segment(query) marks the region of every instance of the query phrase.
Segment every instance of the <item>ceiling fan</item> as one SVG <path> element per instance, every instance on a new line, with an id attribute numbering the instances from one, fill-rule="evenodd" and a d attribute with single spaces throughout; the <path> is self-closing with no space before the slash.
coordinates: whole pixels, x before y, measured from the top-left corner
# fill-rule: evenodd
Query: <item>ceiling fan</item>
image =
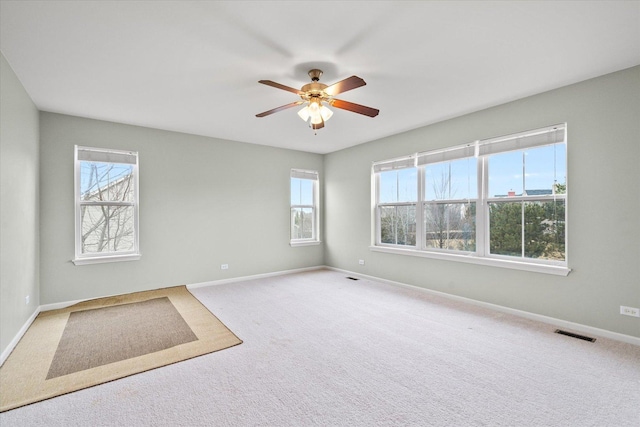
<path id="1" fill-rule="evenodd" d="M 325 123 L 334 113 L 323 104 L 327 104 L 333 107 L 357 113 L 371 117 L 375 117 L 379 114 L 379 110 L 369 107 L 337 99 L 334 96 L 347 91 L 353 89 L 366 85 L 365 81 L 359 77 L 353 76 L 328 86 L 318 81 L 323 73 L 320 69 L 313 69 L 308 72 L 312 82 L 303 86 L 300 90 L 277 83 L 270 80 L 259 80 L 260 83 L 294 93 L 300 96 L 302 100 L 294 102 L 257 114 L 256 117 L 264 117 L 283 110 L 303 104 L 307 104 L 297 113 L 301 118 L 308 123 L 311 128 L 315 130 L 323 128 Z"/>

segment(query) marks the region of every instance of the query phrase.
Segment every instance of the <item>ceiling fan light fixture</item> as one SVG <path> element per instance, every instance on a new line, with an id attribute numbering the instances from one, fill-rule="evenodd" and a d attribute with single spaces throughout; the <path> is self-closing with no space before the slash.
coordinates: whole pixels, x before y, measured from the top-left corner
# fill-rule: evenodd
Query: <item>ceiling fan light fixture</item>
<path id="1" fill-rule="evenodd" d="M 320 114 L 325 122 L 331 118 L 333 114 L 333 113 L 330 109 L 323 105 L 320 108 Z"/>
<path id="2" fill-rule="evenodd" d="M 323 105 L 318 101 L 311 100 L 307 106 L 298 111 L 298 115 L 303 121 L 308 122 L 316 125 L 328 120 L 332 117 L 333 113 L 330 109 Z"/>
<path id="3" fill-rule="evenodd" d="M 310 114 L 307 106 L 306 106 L 299 110 L 298 115 L 302 120 L 306 122 L 309 120 Z"/>

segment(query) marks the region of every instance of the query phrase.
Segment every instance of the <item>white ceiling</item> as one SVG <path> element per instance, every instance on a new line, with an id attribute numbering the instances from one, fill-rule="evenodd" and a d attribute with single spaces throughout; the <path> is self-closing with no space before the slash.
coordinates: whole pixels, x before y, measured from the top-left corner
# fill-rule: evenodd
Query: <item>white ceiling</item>
<path id="1" fill-rule="evenodd" d="M 381 1 L 376 2 L 200 1 L 159 2 L 145 1 L 0 1 L 0 49 L 40 110 L 319 153 L 327 153 L 640 64 L 640 1 L 419 2 Z M 264 118 L 255 118 L 255 114 L 298 100 L 295 94 L 259 84 L 258 80 L 267 79 L 298 88 L 309 82 L 307 71 L 313 67 L 325 70 L 321 82 L 328 84 L 358 74 L 368 85 L 339 95 L 341 99 L 381 109 L 378 117 L 370 118 L 336 108 L 334 116 L 315 136 L 292 108 Z"/>

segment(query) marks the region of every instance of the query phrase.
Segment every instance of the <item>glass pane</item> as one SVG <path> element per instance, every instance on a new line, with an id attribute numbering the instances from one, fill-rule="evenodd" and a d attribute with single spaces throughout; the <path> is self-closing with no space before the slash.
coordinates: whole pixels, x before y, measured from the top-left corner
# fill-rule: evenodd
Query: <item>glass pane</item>
<path id="1" fill-rule="evenodd" d="M 300 185 L 302 180 L 298 178 L 291 178 L 291 193 L 290 191 L 291 199 L 291 205 L 299 205 L 301 204 L 300 199 L 301 201 L 300 193 L 301 195 Z"/>
<path id="2" fill-rule="evenodd" d="M 86 201 L 134 201 L 133 176 L 133 165 L 82 161 L 80 164 L 80 182 L 81 200 Z"/>
<path id="3" fill-rule="evenodd" d="M 380 184 L 379 187 L 379 203 L 413 202 L 417 201 L 417 168 L 406 168 L 397 170 L 382 172 L 379 175 Z"/>
<path id="4" fill-rule="evenodd" d="M 301 182 L 301 197 L 300 195 L 302 205 L 313 205 L 313 180 L 302 179 Z"/>
<path id="5" fill-rule="evenodd" d="M 489 159 L 489 197 L 497 197 L 520 196 L 523 194 L 523 151 L 515 151 L 492 155 Z"/>
<path id="6" fill-rule="evenodd" d="M 109 208 L 109 250 L 113 252 L 126 252 L 134 250 L 134 206 L 117 206 Z"/>
<path id="7" fill-rule="evenodd" d="M 314 219 L 313 208 L 291 208 L 291 240 L 302 239 L 313 239 Z"/>
<path id="8" fill-rule="evenodd" d="M 380 207 L 381 243 L 415 246 L 416 242 L 416 230 L 415 205 L 409 206 L 386 206 Z"/>
<path id="9" fill-rule="evenodd" d="M 477 198 L 477 162 L 475 158 L 467 158 L 454 161 L 425 165 L 425 200 L 468 199 L 473 199 Z"/>
<path id="10" fill-rule="evenodd" d="M 489 158 L 489 197 L 497 197 L 520 196 L 524 194 L 529 196 L 550 195 L 554 193 L 554 186 L 556 194 L 564 194 L 566 190 L 566 143 L 552 145 L 493 155 Z"/>
<path id="11" fill-rule="evenodd" d="M 476 218 L 476 203 L 456 203 L 452 204 L 438 203 L 425 204 L 424 211 L 425 222 L 425 243 L 427 248 L 433 248 L 466 251 L 476 251 L 476 246 L 475 222 Z"/>
<path id="12" fill-rule="evenodd" d="M 125 201 L 132 202 L 134 201 L 133 180 L 133 165 L 117 164 L 112 164 L 109 173 L 109 183 L 108 192 L 110 201 Z"/>
<path id="13" fill-rule="evenodd" d="M 81 210 L 82 246 L 82 253 L 128 252 L 134 250 L 134 208 L 131 206 L 119 206 L 115 207 L 99 206 L 83 206 Z"/>
<path id="14" fill-rule="evenodd" d="M 314 181 L 312 180 L 296 178 L 291 178 L 291 205 L 313 205 L 313 187 Z"/>
<path id="15" fill-rule="evenodd" d="M 565 205 L 564 200 L 556 200 L 558 201 L 540 202 L 525 203 L 525 257 L 530 258 L 534 258 L 565 261 Z"/>
<path id="16" fill-rule="evenodd" d="M 525 151 L 524 161 L 525 163 L 525 186 L 526 194 L 530 196 L 541 195 L 548 195 L 553 194 L 554 185 L 559 184 L 563 185 L 566 184 L 566 144 L 553 144 L 555 145 L 534 148 Z M 555 193 L 562 193 L 557 187 Z"/>
<path id="17" fill-rule="evenodd" d="M 490 215 L 490 253 L 494 254 L 515 256 L 522 257 L 522 203 L 501 202 L 499 203 L 489 203 Z"/>
<path id="18" fill-rule="evenodd" d="M 457 160 L 451 162 L 451 199 L 473 199 L 477 198 L 477 159 L 475 158 L 469 158 Z"/>

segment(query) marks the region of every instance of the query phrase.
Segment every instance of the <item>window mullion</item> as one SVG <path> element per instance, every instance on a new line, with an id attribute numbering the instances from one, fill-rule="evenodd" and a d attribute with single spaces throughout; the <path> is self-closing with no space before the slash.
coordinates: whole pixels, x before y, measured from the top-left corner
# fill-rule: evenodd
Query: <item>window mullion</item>
<path id="1" fill-rule="evenodd" d="M 379 203 L 380 183 L 380 178 L 378 173 L 374 173 L 375 197 L 374 211 L 375 231 L 375 236 L 374 245 L 377 245 L 381 243 L 381 223 Z"/>
<path id="2" fill-rule="evenodd" d="M 476 251 L 479 256 L 485 256 L 490 253 L 488 249 L 489 235 L 488 237 L 489 229 L 489 207 L 487 202 L 488 186 L 488 161 L 486 157 L 479 157 L 477 159 L 477 186 L 478 196 L 476 210 Z"/>
<path id="3" fill-rule="evenodd" d="M 425 248 L 424 235 L 425 237 L 424 224 L 424 191 L 425 167 L 419 167 L 417 177 L 418 180 L 417 187 L 418 194 L 415 211 L 416 227 L 416 248 L 422 250 Z"/>

